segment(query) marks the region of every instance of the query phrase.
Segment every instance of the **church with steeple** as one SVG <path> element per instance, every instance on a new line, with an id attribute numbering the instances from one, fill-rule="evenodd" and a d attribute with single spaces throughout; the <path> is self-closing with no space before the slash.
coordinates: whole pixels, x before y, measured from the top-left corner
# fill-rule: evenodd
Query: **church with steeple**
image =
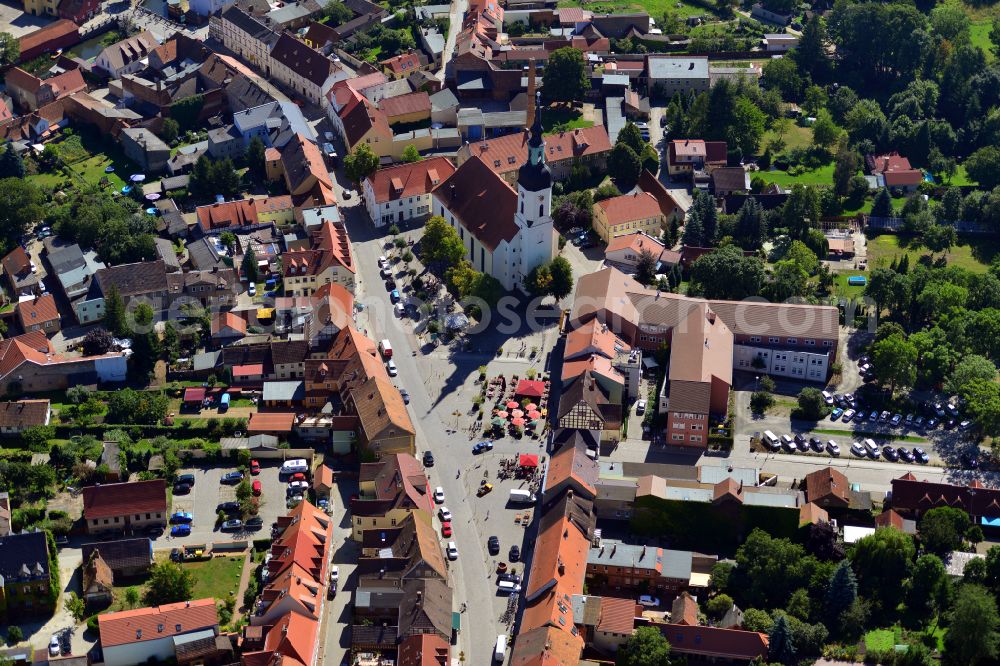
<path id="1" fill-rule="evenodd" d="M 519 169 L 515 190 L 478 156 L 473 156 L 433 190 L 432 214 L 441 216 L 457 230 L 466 250 L 466 257 L 476 270 L 495 277 L 507 290 L 524 290 L 524 282 L 531 270 L 552 260 L 557 250 L 557 237 L 551 217 L 552 191 L 552 176 L 545 160 L 545 143 L 541 120 L 542 108 L 532 95 L 528 115 L 532 124 L 521 137 L 527 144 L 528 159 Z"/>

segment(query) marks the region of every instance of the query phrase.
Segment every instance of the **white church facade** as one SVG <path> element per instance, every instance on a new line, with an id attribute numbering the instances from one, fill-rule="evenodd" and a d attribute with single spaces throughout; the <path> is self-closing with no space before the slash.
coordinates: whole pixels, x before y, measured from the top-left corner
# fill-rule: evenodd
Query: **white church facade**
<path id="1" fill-rule="evenodd" d="M 441 216 L 458 231 L 466 250 L 466 257 L 477 271 L 493 276 L 508 290 L 523 289 L 524 282 L 531 270 L 552 260 L 557 250 L 557 237 L 551 217 L 552 177 L 545 160 L 545 149 L 539 112 L 535 117 L 528 138 L 528 161 L 519 169 L 516 191 L 477 156 L 469 159 L 433 191 L 433 214 Z"/>

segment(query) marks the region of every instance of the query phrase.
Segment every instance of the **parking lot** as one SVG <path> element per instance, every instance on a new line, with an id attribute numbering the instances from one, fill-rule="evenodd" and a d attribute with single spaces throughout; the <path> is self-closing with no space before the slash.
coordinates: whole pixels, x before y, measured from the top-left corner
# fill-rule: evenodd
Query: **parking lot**
<path id="1" fill-rule="evenodd" d="M 190 492 L 184 495 L 173 495 L 171 513 L 182 511 L 190 512 L 193 516 L 191 535 L 184 537 L 171 537 L 169 527 L 158 540 L 158 545 L 172 547 L 226 540 L 261 538 L 268 536 L 271 523 L 286 512 L 286 483 L 279 479 L 280 461 L 262 460 L 260 474 L 250 478 L 260 480 L 262 485 L 258 515 L 263 519 L 263 529 L 252 532 L 221 532 L 216 525 L 217 508 L 220 502 L 235 501 L 235 486 L 221 483 L 222 476 L 227 472 L 234 471 L 236 466 L 218 465 L 180 469 L 178 474 L 193 473 L 196 481 Z"/>

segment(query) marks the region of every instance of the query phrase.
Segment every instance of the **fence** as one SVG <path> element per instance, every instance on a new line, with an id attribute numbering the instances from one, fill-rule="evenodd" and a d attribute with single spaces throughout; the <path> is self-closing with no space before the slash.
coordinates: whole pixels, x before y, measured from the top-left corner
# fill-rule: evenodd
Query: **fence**
<path id="1" fill-rule="evenodd" d="M 901 229 L 905 226 L 905 219 L 897 217 L 887 217 L 865 216 L 865 223 L 867 227 L 874 230 L 889 231 L 897 231 Z M 956 232 L 966 234 L 992 234 L 994 231 L 977 223 L 968 221 L 955 221 L 945 223 L 954 227 Z"/>

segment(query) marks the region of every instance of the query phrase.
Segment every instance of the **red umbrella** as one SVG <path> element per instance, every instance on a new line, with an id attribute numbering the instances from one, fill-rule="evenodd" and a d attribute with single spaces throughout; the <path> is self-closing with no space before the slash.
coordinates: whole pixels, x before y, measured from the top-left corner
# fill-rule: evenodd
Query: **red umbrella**
<path id="1" fill-rule="evenodd" d="M 538 405 L 535 403 L 530 403 L 524 408 L 529 412 L 534 411 L 538 409 Z"/>
<path id="2" fill-rule="evenodd" d="M 524 412 L 520 409 L 515 409 L 511 412 L 511 416 L 514 418 L 520 418 L 524 416 Z"/>
<path id="3" fill-rule="evenodd" d="M 508 418 L 508 413 L 505 411 L 497 411 L 496 416 L 504 419 Z"/>
<path id="4" fill-rule="evenodd" d="M 541 413 L 535 410 L 532 410 L 527 413 L 527 418 L 530 420 L 535 420 L 541 418 Z"/>
<path id="5" fill-rule="evenodd" d="M 534 454 L 519 454 L 519 466 L 524 467 L 531 468 L 538 467 L 538 456 Z"/>
<path id="6" fill-rule="evenodd" d="M 516 427 L 522 427 L 526 424 L 523 418 L 514 418 L 511 422 L 512 425 Z"/>
<path id="7" fill-rule="evenodd" d="M 507 403 L 506 406 L 509 409 L 515 409 L 519 407 L 519 403 L 516 403 L 518 402 L 512 400 Z"/>

